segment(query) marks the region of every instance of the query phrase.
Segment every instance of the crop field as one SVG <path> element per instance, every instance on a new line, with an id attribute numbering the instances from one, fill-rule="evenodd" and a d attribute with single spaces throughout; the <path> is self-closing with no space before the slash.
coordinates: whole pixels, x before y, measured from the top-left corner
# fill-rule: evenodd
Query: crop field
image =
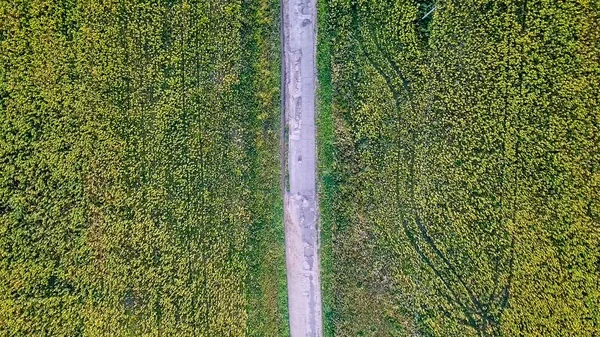
<path id="1" fill-rule="evenodd" d="M 279 164 L 279 2 L 274 0 L 181 1 L 1 0 L 0 13 L 0 336 L 286 336 L 285 271 Z"/>
<path id="2" fill-rule="evenodd" d="M 600 5 L 598 1 L 501 0 L 497 1 L 323 0 L 319 8 L 319 124 L 320 188 L 323 229 L 324 311 L 328 336 L 595 336 L 600 334 L 600 188 Z"/>

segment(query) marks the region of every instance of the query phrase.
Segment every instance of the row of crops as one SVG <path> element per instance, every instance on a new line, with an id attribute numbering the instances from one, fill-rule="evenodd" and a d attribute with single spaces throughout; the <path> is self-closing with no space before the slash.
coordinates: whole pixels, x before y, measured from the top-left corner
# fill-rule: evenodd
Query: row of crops
<path id="1" fill-rule="evenodd" d="M 279 77 L 278 0 L 180 1 L 0 0 L 0 336 L 279 336 L 285 334 L 284 264 L 278 165 Z"/>
<path id="2" fill-rule="evenodd" d="M 600 2 L 594 1 L 501 0 L 497 1 L 356 0 L 328 0 L 321 3 L 319 54 L 321 189 L 324 227 L 325 309 L 331 336 L 592 336 L 600 334 L 600 54 Z"/>

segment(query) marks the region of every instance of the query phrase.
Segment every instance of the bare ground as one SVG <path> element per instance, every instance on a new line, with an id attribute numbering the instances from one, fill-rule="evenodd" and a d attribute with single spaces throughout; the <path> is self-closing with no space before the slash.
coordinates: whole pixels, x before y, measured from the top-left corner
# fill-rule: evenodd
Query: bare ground
<path id="1" fill-rule="evenodd" d="M 289 190 L 285 189 L 285 236 L 289 310 L 291 337 L 322 337 L 322 316 L 319 260 L 318 211 L 318 203 L 316 191 L 315 97 L 316 69 L 315 65 L 316 41 L 316 0 L 282 0 L 283 40 L 283 107 L 287 129 L 287 172 L 289 179 Z M 282 165 L 284 180 L 286 175 L 286 167 Z M 284 145 L 282 150 L 285 159 L 286 150 Z"/>

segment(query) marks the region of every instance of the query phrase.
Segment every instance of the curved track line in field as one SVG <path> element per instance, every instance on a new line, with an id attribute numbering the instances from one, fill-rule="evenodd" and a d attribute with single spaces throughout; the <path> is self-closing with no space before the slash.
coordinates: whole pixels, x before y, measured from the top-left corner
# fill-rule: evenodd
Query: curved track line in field
<path id="1" fill-rule="evenodd" d="M 284 189 L 284 204 L 286 260 L 290 327 L 291 337 L 322 337 L 322 317 L 319 258 L 318 211 L 318 203 L 316 189 L 315 95 L 316 79 L 316 0 L 282 0 L 282 69 L 282 103 L 283 107 L 282 130 L 282 185 Z M 290 184 L 286 187 L 286 175 Z"/>

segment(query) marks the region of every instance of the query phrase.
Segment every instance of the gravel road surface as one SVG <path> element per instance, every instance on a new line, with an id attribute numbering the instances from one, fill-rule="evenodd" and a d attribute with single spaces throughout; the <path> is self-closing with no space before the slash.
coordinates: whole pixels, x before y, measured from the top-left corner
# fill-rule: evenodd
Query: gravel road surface
<path id="1" fill-rule="evenodd" d="M 287 171 L 290 189 L 285 192 L 285 236 L 289 310 L 291 337 L 322 337 L 322 317 L 319 258 L 318 213 L 318 202 L 316 192 L 315 102 L 316 70 L 315 64 L 316 42 L 316 0 L 282 0 L 283 30 L 283 86 L 283 100 L 285 119 L 287 126 Z"/>

